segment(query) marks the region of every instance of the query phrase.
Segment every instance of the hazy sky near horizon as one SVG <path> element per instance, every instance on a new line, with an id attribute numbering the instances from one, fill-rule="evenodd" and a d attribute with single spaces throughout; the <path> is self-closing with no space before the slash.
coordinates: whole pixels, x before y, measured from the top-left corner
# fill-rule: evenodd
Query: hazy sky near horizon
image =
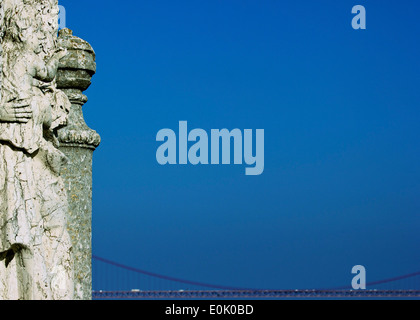
<path id="1" fill-rule="evenodd" d="M 352 266 L 361 264 L 367 268 L 369 282 L 420 270 L 419 248 L 420 238 L 420 150 L 419 143 L 420 125 L 419 1 L 247 0 L 177 0 L 103 1 L 60 0 L 66 9 L 68 27 L 78 36 L 90 42 L 97 54 L 97 72 L 87 93 L 90 101 L 83 107 L 87 124 L 102 135 L 102 145 L 94 152 L 93 219 L 93 253 L 135 267 L 179 278 L 238 287 L 273 288 L 314 288 L 350 285 Z M 178 130 L 178 121 L 188 121 L 189 129 L 265 129 L 265 170 L 261 176 L 245 176 L 245 165 L 221 166 L 160 166 L 156 160 L 156 133 L 163 128 Z M 367 30 L 353 30 L 351 8 L 358 4 L 366 5 Z"/>

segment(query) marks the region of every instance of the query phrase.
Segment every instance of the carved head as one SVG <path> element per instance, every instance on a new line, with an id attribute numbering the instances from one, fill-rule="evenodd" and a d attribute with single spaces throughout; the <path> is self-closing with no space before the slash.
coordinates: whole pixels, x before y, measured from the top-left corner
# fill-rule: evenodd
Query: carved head
<path id="1" fill-rule="evenodd" d="M 16 10 L 10 9 L 6 11 L 5 16 L 6 31 L 5 34 L 5 40 L 10 40 L 16 44 L 20 44 L 27 49 L 37 53 L 41 52 L 40 39 L 40 32 L 41 28 L 37 14 L 36 10 L 32 7 L 28 5 L 24 5 Z"/>
<path id="2" fill-rule="evenodd" d="M 68 98 L 65 93 L 59 90 L 57 90 L 54 95 L 54 99 L 52 109 L 52 119 L 51 130 L 54 130 L 62 127 L 67 125 L 69 112 L 70 112 L 71 104 Z"/>

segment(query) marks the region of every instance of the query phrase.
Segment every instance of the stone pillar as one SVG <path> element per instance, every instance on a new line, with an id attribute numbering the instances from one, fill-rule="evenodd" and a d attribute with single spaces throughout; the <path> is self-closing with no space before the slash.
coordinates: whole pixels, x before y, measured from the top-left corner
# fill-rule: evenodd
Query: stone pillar
<path id="1" fill-rule="evenodd" d="M 72 241 L 74 260 L 75 282 L 75 299 L 84 300 L 90 300 L 92 296 L 92 241 L 91 237 L 92 205 L 92 162 L 93 152 L 100 143 L 100 136 L 86 125 L 83 115 L 82 107 L 87 101 L 87 97 L 82 93 L 90 86 L 92 77 L 96 71 L 95 54 L 89 43 L 72 35 L 72 30 L 64 29 L 59 31 L 58 46 L 67 48 L 68 53 L 60 62 L 57 78 L 57 87 L 66 93 L 71 103 L 71 108 L 67 126 L 59 130 L 58 135 L 60 143 L 60 150 L 68 157 L 69 162 L 62 173 L 67 189 L 69 206 L 68 229 Z"/>

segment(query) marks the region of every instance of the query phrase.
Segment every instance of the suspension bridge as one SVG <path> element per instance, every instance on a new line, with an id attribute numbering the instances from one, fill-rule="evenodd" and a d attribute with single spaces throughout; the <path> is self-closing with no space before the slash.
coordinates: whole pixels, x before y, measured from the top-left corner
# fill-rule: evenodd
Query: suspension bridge
<path id="1" fill-rule="evenodd" d="M 373 282 L 367 284 L 367 290 L 354 290 L 350 287 L 345 287 L 329 289 L 293 290 L 264 290 L 248 288 L 240 288 L 206 283 L 176 278 L 147 271 L 121 264 L 117 262 L 93 255 L 93 299 L 97 300 L 106 299 L 270 299 L 293 298 L 409 298 L 420 299 L 420 271 L 409 274 Z"/>

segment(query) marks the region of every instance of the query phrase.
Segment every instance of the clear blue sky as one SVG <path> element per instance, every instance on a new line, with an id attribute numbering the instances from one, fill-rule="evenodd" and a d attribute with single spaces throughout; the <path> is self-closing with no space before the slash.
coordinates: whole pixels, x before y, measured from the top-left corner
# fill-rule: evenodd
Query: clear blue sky
<path id="1" fill-rule="evenodd" d="M 67 10 L 67 24 L 75 34 L 90 42 L 96 51 L 98 70 L 87 93 L 90 100 L 84 107 L 86 122 L 101 134 L 103 142 L 94 155 L 93 251 L 97 255 L 136 267 L 180 278 L 232 286 L 268 288 L 312 288 L 350 285 L 352 266 L 362 263 L 367 269 L 369 282 L 420 270 L 419 248 L 420 238 L 420 62 L 420 5 L 418 1 L 294 0 L 143 0 L 100 1 L 60 0 Z M 260 177 L 245 176 L 243 166 L 160 166 L 156 160 L 156 133 L 163 128 L 177 129 L 179 120 L 187 120 L 190 128 L 217 129 L 265 129 L 265 171 Z M 357 32 L 351 28 L 352 6 L 364 4 L 367 11 L 367 30 Z"/>

